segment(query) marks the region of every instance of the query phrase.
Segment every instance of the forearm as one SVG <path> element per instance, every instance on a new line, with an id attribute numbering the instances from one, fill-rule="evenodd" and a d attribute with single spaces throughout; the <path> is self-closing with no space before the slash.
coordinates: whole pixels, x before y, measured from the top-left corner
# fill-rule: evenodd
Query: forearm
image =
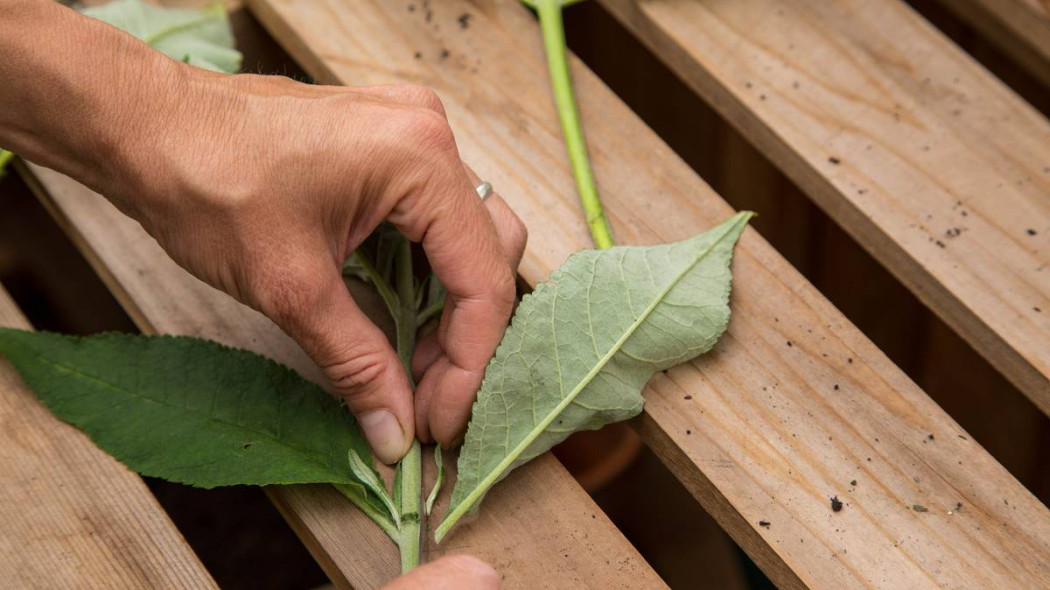
<path id="1" fill-rule="evenodd" d="M 175 91 L 186 67 L 154 51 L 141 42 L 111 26 L 83 16 L 50 0 L 0 0 L 0 81 L 0 145 L 32 161 L 66 173 L 118 201 L 118 207 L 129 208 L 118 185 L 127 183 L 136 166 L 127 160 L 144 156 L 141 140 L 155 135 L 150 127 L 165 119 L 167 110 L 176 109 Z"/>

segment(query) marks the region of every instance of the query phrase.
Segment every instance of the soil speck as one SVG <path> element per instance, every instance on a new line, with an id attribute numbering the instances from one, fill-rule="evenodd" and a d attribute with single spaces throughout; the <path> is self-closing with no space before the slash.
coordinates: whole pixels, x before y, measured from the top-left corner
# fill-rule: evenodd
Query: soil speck
<path id="1" fill-rule="evenodd" d="M 838 496 L 834 496 L 830 498 L 830 506 L 833 511 L 837 512 L 841 511 L 843 507 L 843 503 L 836 497 Z"/>

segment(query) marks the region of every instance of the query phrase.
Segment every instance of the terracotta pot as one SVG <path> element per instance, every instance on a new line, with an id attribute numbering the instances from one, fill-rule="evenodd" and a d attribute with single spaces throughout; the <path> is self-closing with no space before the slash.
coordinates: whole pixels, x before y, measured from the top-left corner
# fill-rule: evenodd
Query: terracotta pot
<path id="1" fill-rule="evenodd" d="M 643 445 L 640 439 L 630 426 L 623 422 L 609 425 L 599 430 L 576 433 L 552 450 L 555 455 L 587 492 L 593 494 L 604 488 L 623 472 L 639 456 Z"/>

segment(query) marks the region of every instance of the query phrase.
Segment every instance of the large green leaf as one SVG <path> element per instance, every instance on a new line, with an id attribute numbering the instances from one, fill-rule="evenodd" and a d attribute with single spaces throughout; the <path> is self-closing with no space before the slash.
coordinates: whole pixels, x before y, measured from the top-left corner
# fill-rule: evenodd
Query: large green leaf
<path id="1" fill-rule="evenodd" d="M 435 532 L 438 542 L 461 517 L 479 503 L 485 493 L 511 470 L 553 447 L 575 431 L 593 429 L 638 415 L 644 403 L 640 391 L 655 372 L 675 366 L 711 349 L 727 326 L 729 317 L 730 265 L 734 246 L 752 213 L 742 212 L 707 232 L 678 243 L 648 247 L 623 247 L 578 252 L 522 301 L 492 361 L 488 365 L 458 461 L 459 473 L 447 515 Z"/>
<path id="2" fill-rule="evenodd" d="M 0 353 L 15 367 L 38 397 L 60 418 L 82 429 L 104 450 L 142 474 L 205 488 L 243 484 L 263 485 L 320 482 L 358 484 L 348 460 L 351 449 L 371 466 L 372 454 L 349 411 L 320 388 L 289 369 L 256 354 L 207 341 L 183 337 L 106 334 L 84 338 L 0 328 Z"/>
<path id="3" fill-rule="evenodd" d="M 234 48 L 234 40 L 224 7 L 221 2 L 214 2 L 200 11 L 166 8 L 148 5 L 138 0 L 119 0 L 96 7 L 85 9 L 84 14 L 121 28 L 172 58 L 205 69 L 233 74 L 241 67 L 242 54 Z"/>

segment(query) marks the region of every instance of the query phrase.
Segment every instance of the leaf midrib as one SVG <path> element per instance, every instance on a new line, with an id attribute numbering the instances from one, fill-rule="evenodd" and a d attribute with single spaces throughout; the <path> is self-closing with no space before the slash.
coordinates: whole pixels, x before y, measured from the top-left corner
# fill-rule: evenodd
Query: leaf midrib
<path id="1" fill-rule="evenodd" d="M 97 383 L 116 392 L 121 393 L 131 398 L 182 411 L 183 413 L 199 417 L 231 428 L 236 430 L 269 440 L 276 445 L 289 449 L 304 457 L 305 462 L 316 466 L 326 471 L 333 471 L 333 466 L 319 461 L 313 452 L 304 449 L 291 444 L 279 437 L 275 437 L 267 432 L 256 430 L 239 424 L 216 418 L 208 414 L 138 394 L 128 389 L 121 387 L 102 378 L 85 372 L 77 368 L 53 360 L 41 354 L 30 351 L 33 357 L 50 365 L 57 369 Z M 334 481 L 326 483 L 340 483 L 355 482 L 351 477 L 343 480 Z"/>
<path id="2" fill-rule="evenodd" d="M 448 513 L 435 532 L 436 539 L 440 542 L 449 527 L 477 502 L 484 493 L 561 413 L 572 403 L 579 394 L 609 362 L 675 286 L 728 235 L 742 223 L 747 221 L 748 216 L 737 213 L 738 220 L 731 225 L 687 266 L 662 290 L 617 341 L 562 401 L 538 424 L 529 433 L 509 454 L 476 485 L 463 501 Z"/>

